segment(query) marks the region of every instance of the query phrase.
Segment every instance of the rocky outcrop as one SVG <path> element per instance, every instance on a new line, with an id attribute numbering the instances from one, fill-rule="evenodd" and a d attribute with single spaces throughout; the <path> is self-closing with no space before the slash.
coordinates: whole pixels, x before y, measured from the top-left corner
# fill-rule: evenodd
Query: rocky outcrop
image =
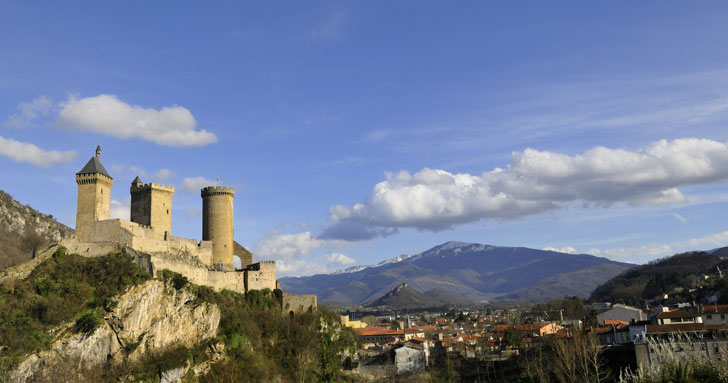
<path id="1" fill-rule="evenodd" d="M 7 231 L 23 232 L 31 231 L 47 240 L 56 242 L 72 234 L 73 230 L 66 226 L 56 221 L 53 216 L 44 214 L 28 206 L 15 201 L 10 195 L 0 190 L 0 228 Z"/>
<path id="2" fill-rule="evenodd" d="M 28 206 L 15 201 L 11 196 L 0 190 L 0 268 L 5 268 L 23 263 L 34 257 L 41 248 L 51 242 L 58 242 L 73 235 L 72 229 L 58 222 L 50 215 L 43 214 Z"/>
<path id="3" fill-rule="evenodd" d="M 170 285 L 157 280 L 153 280 L 131 288 L 118 298 L 116 307 L 104 319 L 99 327 L 90 334 L 74 334 L 71 330 L 71 324 L 53 331 L 60 335 L 51 350 L 31 355 L 21 362 L 12 375 L 13 382 L 24 382 L 47 366 L 51 366 L 62 361 L 73 361 L 81 367 L 91 367 L 105 363 L 118 363 L 138 360 L 148 353 L 163 350 L 177 346 L 193 347 L 214 337 L 217 331 L 220 319 L 220 310 L 213 304 L 195 302 L 196 296 L 184 289 L 176 290 Z M 176 372 L 170 372 L 170 377 L 175 376 Z"/>

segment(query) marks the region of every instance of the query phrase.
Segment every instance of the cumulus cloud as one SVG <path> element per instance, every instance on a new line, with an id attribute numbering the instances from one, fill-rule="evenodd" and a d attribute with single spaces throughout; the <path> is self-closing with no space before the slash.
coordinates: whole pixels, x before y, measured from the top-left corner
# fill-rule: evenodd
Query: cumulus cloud
<path id="1" fill-rule="evenodd" d="M 17 108 L 18 112 L 10 116 L 3 125 L 8 127 L 19 128 L 26 128 L 35 126 L 34 122 L 36 119 L 50 115 L 54 108 L 54 104 L 48 96 L 43 95 L 30 102 L 25 102 L 18 105 Z"/>
<path id="2" fill-rule="evenodd" d="M 134 165 L 116 164 L 111 165 L 111 170 L 116 173 L 126 173 L 130 175 L 139 176 L 143 182 L 147 182 L 147 178 L 148 179 L 161 182 L 170 178 L 175 174 L 172 170 L 165 168 L 160 169 L 157 171 L 151 173 L 142 168 Z"/>
<path id="3" fill-rule="evenodd" d="M 704 139 L 686 138 L 671 141 L 661 140 L 642 150 L 634 151 L 596 147 L 581 154 L 569 155 L 532 149 L 512 153 L 510 164 L 504 169 L 497 168 L 479 175 L 455 174 L 442 170 L 425 168 L 414 174 L 405 171 L 387 174 L 385 180 L 375 185 L 372 192 L 361 202 L 350 206 L 338 205 L 331 207 L 328 226 L 321 235 L 321 239 L 363 240 L 395 233 L 402 228 L 437 231 L 484 219 L 515 219 L 555 210 L 573 202 L 589 205 L 606 206 L 621 202 L 635 206 L 644 205 L 661 205 L 686 202 L 687 198 L 677 189 L 682 186 L 721 183 L 728 181 L 728 143 Z"/>
<path id="4" fill-rule="evenodd" d="M 546 247 L 541 250 L 550 251 L 571 254 L 576 254 L 578 253 L 576 249 L 570 246 L 566 246 L 568 247 L 557 248 L 551 247 Z"/>
<path id="5" fill-rule="evenodd" d="M 49 151 L 40 148 L 33 144 L 22 142 L 12 139 L 0 137 L 0 156 L 4 156 L 9 158 L 15 162 L 22 162 L 29 163 L 35 166 L 43 168 L 47 168 L 55 165 L 72 161 L 77 157 L 77 151 L 57 151 L 53 150 Z"/>
<path id="6" fill-rule="evenodd" d="M 215 181 L 207 179 L 203 177 L 188 177 L 183 179 L 181 188 L 183 192 L 191 194 L 198 194 L 202 188 L 216 185 Z"/>
<path id="7" fill-rule="evenodd" d="M 253 251 L 256 256 L 263 260 L 276 260 L 277 272 L 281 275 L 291 275 L 298 276 L 329 272 L 336 268 L 344 266 L 351 266 L 359 262 L 343 254 L 335 252 L 321 255 L 313 255 L 314 251 L 338 245 L 338 242 L 318 239 L 308 231 L 297 233 L 282 233 L 278 230 L 273 230 L 268 233 L 258 242 Z"/>
<path id="8" fill-rule="evenodd" d="M 131 201 L 129 197 L 122 202 L 112 199 L 110 202 L 110 218 L 117 219 L 130 220 L 130 213 L 131 209 L 130 207 Z"/>
<path id="9" fill-rule="evenodd" d="M 114 95 L 102 94 L 94 97 L 78 98 L 72 96 L 66 101 L 60 105 L 61 109 L 57 117 L 57 124 L 69 130 L 88 131 L 99 133 L 123 139 L 139 138 L 162 145 L 179 147 L 188 146 L 202 146 L 214 143 L 218 140 L 214 134 L 205 130 L 198 130 L 196 121 L 190 111 L 183 107 L 176 105 L 159 109 L 148 108 L 123 102 Z"/>
<path id="10" fill-rule="evenodd" d="M 277 264 L 277 270 L 279 274 L 284 275 L 297 275 L 296 276 L 319 273 L 328 271 L 328 268 L 324 265 L 311 260 L 311 251 L 321 248 L 325 245 L 325 241 L 317 239 L 312 236 L 310 232 L 306 232 L 291 234 L 284 234 L 277 230 L 273 230 L 267 234 L 259 241 L 254 250 L 254 254 L 262 260 L 275 260 Z"/>
<path id="11" fill-rule="evenodd" d="M 324 255 L 324 259 L 329 262 L 335 265 L 340 266 L 350 266 L 354 265 L 358 263 L 357 261 L 343 254 L 339 253 L 333 253 Z"/>
<path id="12" fill-rule="evenodd" d="M 293 234 L 284 234 L 277 230 L 273 230 L 262 238 L 256 246 L 254 253 L 262 259 L 275 259 L 273 260 L 297 259 L 310 256 L 312 250 L 320 248 L 325 245 L 325 241 L 313 237 L 310 232 L 297 233 Z"/>

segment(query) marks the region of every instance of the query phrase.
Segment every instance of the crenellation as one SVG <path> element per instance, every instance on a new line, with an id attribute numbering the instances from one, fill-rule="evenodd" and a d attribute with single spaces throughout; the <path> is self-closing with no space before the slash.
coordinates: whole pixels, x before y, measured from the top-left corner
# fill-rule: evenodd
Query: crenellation
<path id="1" fill-rule="evenodd" d="M 172 186 L 165 185 L 154 183 L 147 183 L 145 184 L 141 184 L 137 186 L 137 185 L 132 184 L 131 190 L 133 191 L 137 191 L 147 189 L 153 189 L 166 192 L 173 193 L 175 192 L 175 188 Z"/>

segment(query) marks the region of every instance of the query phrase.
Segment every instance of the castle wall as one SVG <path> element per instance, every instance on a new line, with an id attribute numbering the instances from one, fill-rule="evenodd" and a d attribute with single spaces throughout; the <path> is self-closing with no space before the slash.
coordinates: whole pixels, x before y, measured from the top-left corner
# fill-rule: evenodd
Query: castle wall
<path id="1" fill-rule="evenodd" d="M 63 247 L 66 248 L 68 253 L 77 254 L 88 257 L 94 257 L 108 254 L 121 252 L 124 246 L 115 242 L 103 242 L 85 243 L 77 241 L 73 236 L 62 240 L 59 244 Z"/>
<path id="2" fill-rule="evenodd" d="M 202 237 L 203 241 L 213 241 L 213 265 L 218 266 L 225 270 L 233 270 L 233 208 L 234 188 L 228 187 L 206 187 L 201 190 L 201 195 L 203 202 L 203 224 Z"/>
<path id="3" fill-rule="evenodd" d="M 304 294 L 302 295 L 289 293 L 282 290 L 282 298 L 281 302 L 283 313 L 291 313 L 289 312 L 297 313 L 304 312 L 310 310 L 317 310 L 317 298 L 315 294 Z"/>
<path id="4" fill-rule="evenodd" d="M 260 262 L 248 265 L 246 269 L 260 272 L 261 277 L 269 279 L 276 280 L 276 276 L 275 261 L 260 261 Z"/>
<path id="5" fill-rule="evenodd" d="M 93 222 L 91 231 L 93 240 L 93 242 L 113 242 L 118 243 L 123 246 L 133 246 L 134 234 L 139 235 L 144 233 L 138 231 L 135 233 L 132 231 L 122 227 L 122 221 L 119 219 L 115 219 L 111 220 L 106 220 Z"/>
<path id="6" fill-rule="evenodd" d="M 76 234 L 79 239 L 86 242 L 90 241 L 93 228 L 93 223 L 96 221 L 109 219 L 110 211 L 110 191 L 113 185 L 113 179 L 100 174 L 80 174 L 75 176 L 78 187 L 76 229 Z"/>
<path id="7" fill-rule="evenodd" d="M 191 264 L 183 259 L 176 259 L 165 254 L 152 254 L 150 259 L 154 276 L 161 270 L 166 269 L 184 275 L 191 282 L 200 285 L 208 286 L 217 291 L 225 289 L 242 293 L 246 292 L 245 285 L 245 272 L 225 271 L 213 271 L 199 265 Z"/>
<path id="8" fill-rule="evenodd" d="M 272 290 L 277 289 L 276 280 L 270 278 L 262 272 L 253 270 L 244 270 L 245 278 L 245 287 L 249 290 L 261 290 L 266 288 Z"/>
<path id="9" fill-rule="evenodd" d="M 182 256 L 187 255 L 195 257 L 203 264 L 207 266 L 212 265 L 212 255 L 213 247 L 211 241 L 203 241 L 198 243 L 196 240 L 173 236 L 172 235 L 166 243 L 169 253 L 176 256 Z"/>

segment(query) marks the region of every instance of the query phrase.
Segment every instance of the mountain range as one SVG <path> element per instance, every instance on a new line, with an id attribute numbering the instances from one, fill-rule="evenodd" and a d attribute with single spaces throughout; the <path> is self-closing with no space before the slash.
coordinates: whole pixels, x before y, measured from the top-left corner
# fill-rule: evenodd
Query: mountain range
<path id="1" fill-rule="evenodd" d="M 464 304 L 476 302 L 508 300 L 544 300 L 568 296 L 587 297 L 600 284 L 634 266 L 587 254 L 571 254 L 520 247 L 501 247 L 475 243 L 448 242 L 420 253 L 399 256 L 370 266 L 358 266 L 333 273 L 301 277 L 288 277 L 279 279 L 283 288 L 294 293 L 316 293 L 320 301 L 328 304 L 349 305 L 370 304 L 403 283 L 440 304 Z"/>

